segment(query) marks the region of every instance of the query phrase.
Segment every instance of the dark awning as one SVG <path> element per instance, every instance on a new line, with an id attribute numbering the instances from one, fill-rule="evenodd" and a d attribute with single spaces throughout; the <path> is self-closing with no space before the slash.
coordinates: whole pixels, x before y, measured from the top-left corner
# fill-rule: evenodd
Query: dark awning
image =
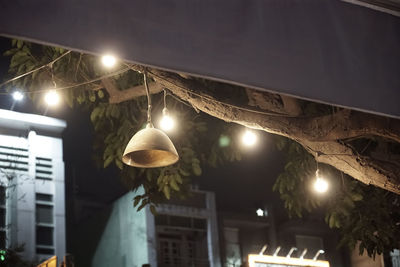
<path id="1" fill-rule="evenodd" d="M 91 1 L 78 0 L 60 1 L 41 0 L 37 1 L 14 0 L 1 2 L 0 34 L 97 54 L 110 51 L 129 61 L 248 86 L 297 96 L 308 99 L 366 110 L 400 117 L 400 18 L 386 13 L 343 2 L 328 0 L 193 0 L 131 1 L 121 0 L 107 1 L 103 0 Z"/>

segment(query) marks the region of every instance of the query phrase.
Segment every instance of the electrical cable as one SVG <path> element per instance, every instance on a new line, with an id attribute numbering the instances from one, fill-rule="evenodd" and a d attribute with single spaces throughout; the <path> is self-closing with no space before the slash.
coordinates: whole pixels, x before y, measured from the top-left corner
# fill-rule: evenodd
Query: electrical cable
<path id="1" fill-rule="evenodd" d="M 108 78 L 113 76 L 118 75 L 127 71 L 131 69 L 129 68 L 126 68 L 119 70 L 102 76 L 85 82 L 80 83 L 67 86 L 63 87 L 54 88 L 54 90 L 58 90 L 56 91 L 68 89 L 81 86 L 84 85 L 93 83 L 97 81 L 99 81 L 105 78 Z M 47 92 L 48 90 L 49 89 L 44 89 L 42 90 L 28 91 L 20 92 L 24 94 L 38 93 Z M 4 92 L 0 92 L 0 95 L 8 95 L 11 93 Z"/>
<path id="2" fill-rule="evenodd" d="M 56 62 L 66 55 L 70 53 L 72 51 L 68 51 L 58 57 L 52 61 L 46 64 L 34 69 L 23 74 L 17 76 L 4 82 L 0 84 L 0 87 L 2 87 L 7 84 L 11 82 L 19 79 L 25 76 L 35 72 L 43 68 L 51 66 Z"/>
<path id="3" fill-rule="evenodd" d="M 152 124 L 151 119 L 151 113 L 152 107 L 151 98 L 148 86 L 147 77 L 147 71 L 145 70 L 143 74 L 144 74 L 144 81 L 146 92 L 148 102 L 147 119 L 147 123 L 151 125 Z"/>

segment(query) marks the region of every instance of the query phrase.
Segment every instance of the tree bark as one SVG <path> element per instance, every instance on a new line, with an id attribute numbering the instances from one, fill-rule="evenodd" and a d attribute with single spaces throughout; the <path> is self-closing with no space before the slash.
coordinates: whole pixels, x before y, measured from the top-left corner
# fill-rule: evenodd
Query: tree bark
<path id="1" fill-rule="evenodd" d="M 122 102 L 130 100 L 130 99 L 145 95 L 146 95 L 146 91 L 144 85 L 140 85 L 124 90 L 119 90 L 111 79 L 107 78 L 106 78 L 102 80 L 102 84 L 103 86 L 109 94 L 109 103 L 113 104 Z M 164 87 L 160 84 L 158 83 L 150 82 L 148 83 L 150 94 L 154 94 L 158 93 L 162 91 Z"/>
<path id="2" fill-rule="evenodd" d="M 289 111 L 289 115 L 274 113 L 281 110 L 275 109 L 271 112 L 261 112 L 223 102 L 209 95 L 203 85 L 194 79 L 186 79 L 176 74 L 154 69 L 147 69 L 149 75 L 153 77 L 156 82 L 167 88 L 179 98 L 190 103 L 195 108 L 224 121 L 237 123 L 248 127 L 287 137 L 299 143 L 314 156 L 317 161 L 330 165 L 364 183 L 371 184 L 400 195 L 400 167 L 396 164 L 360 155 L 342 140 L 349 138 L 362 137 L 374 135 L 393 140 L 400 143 L 400 124 L 398 120 L 349 110 L 343 110 L 330 115 L 315 117 L 304 117 L 292 116 L 293 110 Z M 258 100 L 275 94 L 257 92 L 255 93 L 263 95 L 256 97 Z M 132 68 L 137 71 L 143 71 L 143 67 L 133 66 Z M 258 103 L 258 107 L 263 106 Z"/>

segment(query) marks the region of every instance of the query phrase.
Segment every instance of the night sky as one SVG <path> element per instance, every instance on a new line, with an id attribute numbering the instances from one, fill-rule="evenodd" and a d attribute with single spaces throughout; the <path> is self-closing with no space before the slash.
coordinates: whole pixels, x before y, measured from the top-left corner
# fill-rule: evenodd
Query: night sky
<path id="1" fill-rule="evenodd" d="M 241 162 L 230 163 L 216 169 L 206 169 L 201 177 L 197 177 L 193 179 L 194 184 L 198 185 L 200 189 L 208 190 L 216 192 L 217 205 L 219 210 L 244 213 L 254 212 L 258 207 L 262 207 L 267 203 L 273 203 L 282 214 L 283 206 L 278 194 L 272 192 L 272 186 L 284 163 L 282 155 L 277 151 L 271 135 L 264 133 L 260 133 L 257 148 L 248 151 L 243 154 L 243 158 Z M 92 159 L 92 142 L 93 132 L 88 113 L 79 108 L 71 109 L 64 104 L 53 110 L 49 110 L 46 115 L 66 120 L 68 125 L 63 134 L 64 152 L 64 158 L 66 169 L 66 195 L 68 203 L 73 193 L 101 203 L 109 203 L 127 191 L 119 181 L 117 170 L 112 168 L 105 169 L 97 169 Z M 23 103 L 16 106 L 15 111 L 43 114 L 44 110 L 33 106 L 29 99 L 25 99 Z M 9 58 L 2 56 L 0 62 L 0 80 L 10 78 L 7 73 Z M 9 109 L 12 103 L 11 95 L 0 95 L 0 108 Z M 0 38 L 0 46 L 1 54 L 10 47 L 10 39 Z"/>

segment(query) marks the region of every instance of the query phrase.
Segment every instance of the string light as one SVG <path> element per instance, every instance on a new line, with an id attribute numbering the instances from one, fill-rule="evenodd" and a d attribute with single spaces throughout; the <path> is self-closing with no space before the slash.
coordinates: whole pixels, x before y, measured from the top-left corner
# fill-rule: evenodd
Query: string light
<path id="1" fill-rule="evenodd" d="M 325 193 L 328 189 L 329 185 L 327 181 L 319 175 L 319 169 L 317 169 L 316 172 L 316 179 L 314 183 L 314 190 L 318 193 Z"/>
<path id="2" fill-rule="evenodd" d="M 166 90 L 164 90 L 164 107 L 162 111 L 163 116 L 162 117 L 159 124 L 161 129 L 167 132 L 169 132 L 173 130 L 175 126 L 175 122 L 173 118 L 169 115 L 169 112 L 166 106 Z"/>
<path id="3" fill-rule="evenodd" d="M 12 95 L 14 100 L 16 101 L 20 101 L 23 100 L 24 96 L 20 91 L 15 91 Z"/>
<path id="4" fill-rule="evenodd" d="M 257 141 L 257 137 L 255 133 L 252 131 L 248 129 L 247 129 L 242 136 L 242 142 L 245 146 L 250 147 L 254 146 L 255 145 Z"/>
<path id="5" fill-rule="evenodd" d="M 54 90 L 49 90 L 45 95 L 45 102 L 46 102 L 48 106 L 54 106 L 58 104 L 60 99 L 59 94 Z"/>
<path id="6" fill-rule="evenodd" d="M 113 56 L 108 54 L 103 56 L 102 56 L 101 60 L 103 65 L 108 68 L 111 68 L 115 66 L 116 62 L 116 58 Z"/>

